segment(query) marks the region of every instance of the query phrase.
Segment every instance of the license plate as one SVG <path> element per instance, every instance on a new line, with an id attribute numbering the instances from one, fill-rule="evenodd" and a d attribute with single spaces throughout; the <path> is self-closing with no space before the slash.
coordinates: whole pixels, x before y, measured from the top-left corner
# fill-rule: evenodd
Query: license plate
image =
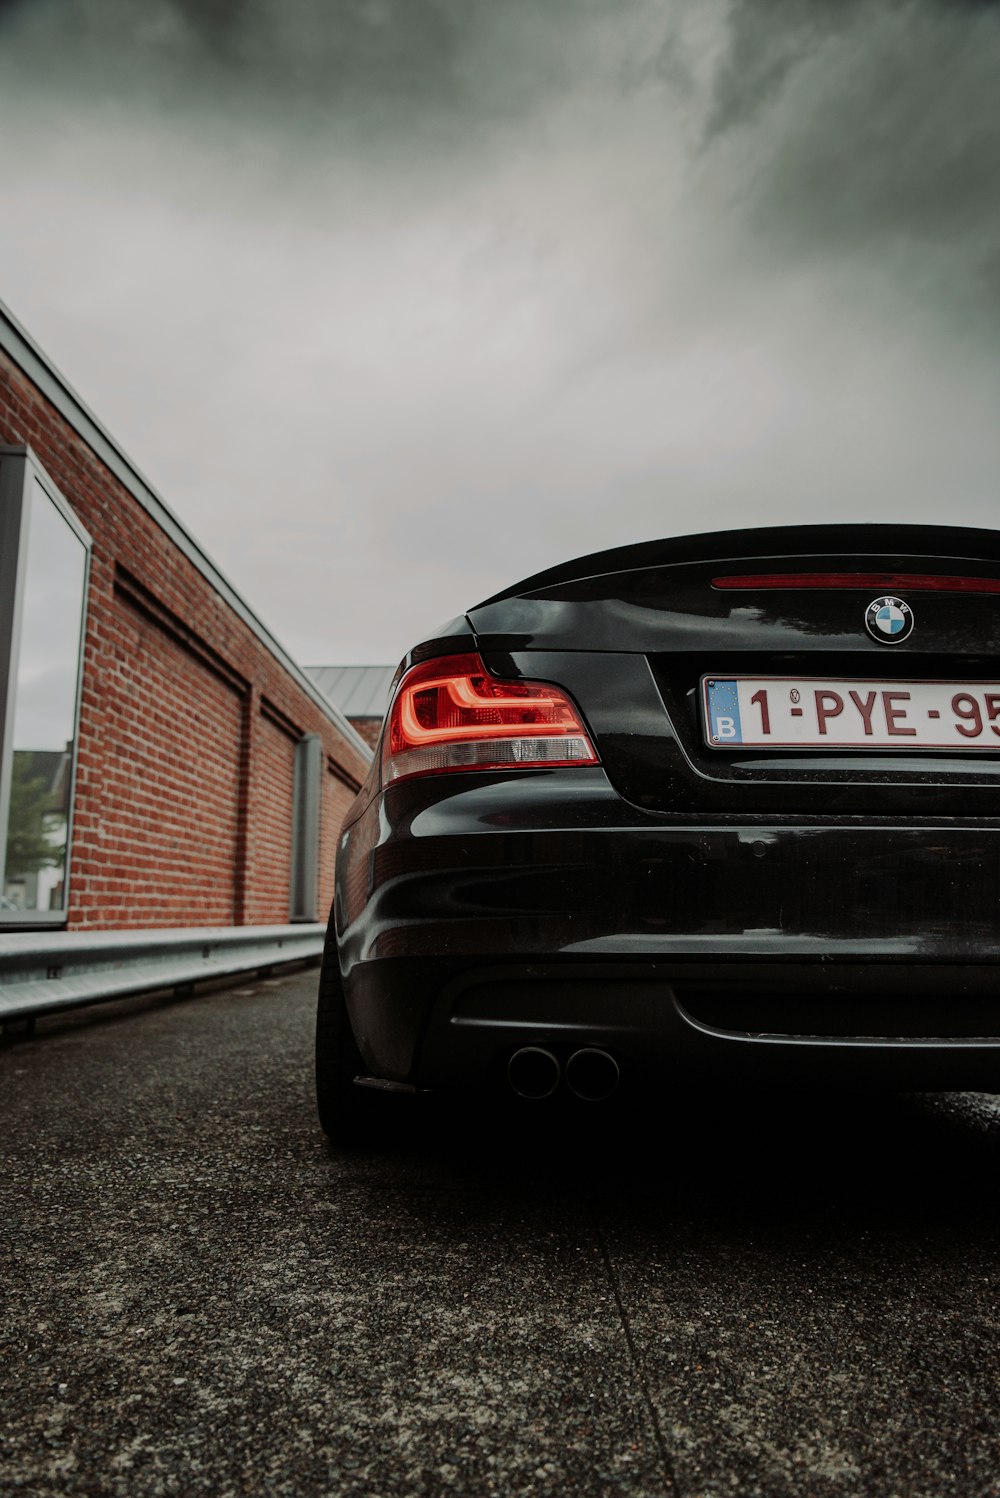
<path id="1" fill-rule="evenodd" d="M 702 677 L 705 737 L 709 747 L 721 749 L 743 747 L 819 750 L 836 748 L 923 749 L 991 749 L 1000 752 L 1000 682 L 885 681 L 844 678 L 738 677 Z"/>

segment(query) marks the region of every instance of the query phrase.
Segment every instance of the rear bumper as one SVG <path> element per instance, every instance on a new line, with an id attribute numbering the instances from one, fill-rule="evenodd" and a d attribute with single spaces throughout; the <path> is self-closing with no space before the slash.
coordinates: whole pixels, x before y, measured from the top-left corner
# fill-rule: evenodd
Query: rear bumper
<path id="1" fill-rule="evenodd" d="M 352 1025 L 372 1074 L 426 1086 L 475 1085 L 501 1069 L 513 1048 L 530 1042 L 561 1048 L 598 1044 L 616 1053 L 624 1073 L 702 1078 L 721 1075 L 763 1082 L 849 1082 L 921 1087 L 1000 1087 L 1000 826 L 966 824 L 889 826 L 831 817 L 827 824 L 761 819 L 694 827 L 642 812 L 619 799 L 600 771 L 553 771 L 520 777 L 467 777 L 462 784 L 403 783 L 352 829 L 337 874 L 341 962 Z"/>
<path id="2" fill-rule="evenodd" d="M 863 1085 L 996 1090 L 1000 1082 L 1000 966 L 885 963 L 707 961 L 507 965 L 461 970 L 445 981 L 438 963 L 397 961 L 366 965 L 349 1000 L 365 1054 L 374 1073 L 437 1088 L 481 1085 L 500 1080 L 511 1052 L 526 1044 L 545 1045 L 562 1059 L 581 1046 L 599 1046 L 615 1054 L 625 1083 L 702 1082 L 715 1078 L 765 1085 Z"/>

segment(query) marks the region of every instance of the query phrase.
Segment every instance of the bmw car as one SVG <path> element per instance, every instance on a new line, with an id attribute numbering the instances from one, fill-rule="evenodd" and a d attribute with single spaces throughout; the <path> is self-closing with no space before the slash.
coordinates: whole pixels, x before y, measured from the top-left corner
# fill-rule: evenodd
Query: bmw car
<path id="1" fill-rule="evenodd" d="M 319 994 L 316 1061 L 320 1122 L 334 1141 L 362 1138 L 388 1093 L 471 1089 L 532 1099 L 575 1098 L 591 1106 L 651 1087 L 725 1079 L 763 1088 L 778 1084 L 994 1089 L 1000 1080 L 1000 534 L 980 529 L 882 524 L 747 529 L 654 541 L 591 555 L 530 577 L 470 609 L 409 651 L 398 671 L 372 769 L 343 826 Z"/>

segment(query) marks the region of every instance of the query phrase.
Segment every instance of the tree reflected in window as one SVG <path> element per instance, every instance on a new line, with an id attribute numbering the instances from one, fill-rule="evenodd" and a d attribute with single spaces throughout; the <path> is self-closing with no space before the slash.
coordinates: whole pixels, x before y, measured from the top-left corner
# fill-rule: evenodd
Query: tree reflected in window
<path id="1" fill-rule="evenodd" d="M 68 825 L 68 767 L 71 762 L 71 752 L 27 751 L 15 749 L 13 753 L 6 851 L 5 898 L 18 908 L 62 909 Z M 48 899 L 44 907 L 38 903 L 40 886 L 47 889 Z M 43 876 L 43 871 L 59 870 L 55 882 Z"/>

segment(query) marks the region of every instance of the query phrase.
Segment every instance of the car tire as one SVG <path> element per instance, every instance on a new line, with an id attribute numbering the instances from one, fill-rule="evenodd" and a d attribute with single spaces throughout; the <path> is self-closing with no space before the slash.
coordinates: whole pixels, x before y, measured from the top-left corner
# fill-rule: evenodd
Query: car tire
<path id="1" fill-rule="evenodd" d="M 315 1057 L 317 1106 L 321 1126 L 332 1143 L 340 1145 L 362 1144 L 372 1130 L 376 1105 L 381 1100 L 372 1091 L 356 1086 L 353 1079 L 367 1071 L 349 1023 L 335 940 L 327 939 L 320 975 L 317 1011 Z"/>

